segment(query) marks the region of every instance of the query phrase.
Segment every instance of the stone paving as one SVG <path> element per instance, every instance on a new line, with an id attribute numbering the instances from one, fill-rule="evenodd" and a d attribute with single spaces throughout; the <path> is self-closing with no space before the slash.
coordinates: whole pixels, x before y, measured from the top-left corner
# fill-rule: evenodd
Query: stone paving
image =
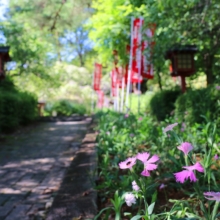
<path id="1" fill-rule="evenodd" d="M 0 220 L 37 220 L 46 219 L 46 216 L 58 192 L 67 169 L 74 160 L 76 154 L 80 149 L 82 141 L 86 133 L 87 128 L 91 121 L 92 120 L 88 118 L 82 121 L 53 122 L 47 122 L 41 123 L 32 129 L 26 131 L 26 132 L 4 141 L 0 141 Z"/>

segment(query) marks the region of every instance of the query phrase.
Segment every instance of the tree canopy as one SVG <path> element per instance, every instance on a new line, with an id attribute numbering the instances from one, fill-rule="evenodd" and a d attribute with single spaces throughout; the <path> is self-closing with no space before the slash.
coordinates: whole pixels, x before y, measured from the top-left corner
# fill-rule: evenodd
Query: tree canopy
<path id="1" fill-rule="evenodd" d="M 181 1 L 175 0 L 158 1 L 148 0 L 119 0 L 98 0 L 93 2 L 95 13 L 90 20 L 88 25 L 91 29 L 90 36 L 95 43 L 95 48 L 98 52 L 102 61 L 106 62 L 112 58 L 112 50 L 117 49 L 119 52 L 119 58 L 122 62 L 126 62 L 125 50 L 126 44 L 129 44 L 130 38 L 130 28 L 131 18 L 142 16 L 145 22 L 145 28 L 154 22 L 156 25 L 156 33 L 154 37 L 156 44 L 154 48 L 153 61 L 155 68 L 161 70 L 167 67 L 164 57 L 166 51 L 175 44 L 180 45 L 184 45 L 189 44 L 196 45 L 199 51 L 196 56 L 198 73 L 204 72 L 207 77 L 207 83 L 210 84 L 218 77 L 219 53 L 220 22 L 218 18 L 219 14 L 220 2 L 216 0 L 212 1 L 192 0 L 185 0 Z"/>

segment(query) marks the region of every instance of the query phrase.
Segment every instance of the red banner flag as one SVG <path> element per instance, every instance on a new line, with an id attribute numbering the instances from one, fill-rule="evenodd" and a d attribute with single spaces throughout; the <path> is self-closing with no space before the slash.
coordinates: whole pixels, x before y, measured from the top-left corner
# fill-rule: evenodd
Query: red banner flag
<path id="1" fill-rule="evenodd" d="M 98 90 L 100 91 L 97 91 L 98 96 L 98 100 L 97 107 L 99 108 L 103 108 L 104 100 L 104 92 L 102 90 Z"/>
<path id="2" fill-rule="evenodd" d="M 111 72 L 111 83 L 112 95 L 113 97 L 117 96 L 116 92 L 117 82 L 117 73 L 114 67 L 113 70 Z"/>
<path id="3" fill-rule="evenodd" d="M 134 83 L 143 81 L 142 80 L 141 73 L 141 37 L 142 39 L 141 31 L 143 24 L 143 19 L 141 18 L 135 18 L 133 22 L 133 26 L 131 35 L 132 41 L 131 58 L 132 58 L 131 67 L 131 82 L 135 82 Z"/>
<path id="4" fill-rule="evenodd" d="M 96 91 L 100 90 L 101 79 L 102 73 L 102 65 L 97 63 L 95 63 L 94 77 L 93 80 L 93 89 Z"/>

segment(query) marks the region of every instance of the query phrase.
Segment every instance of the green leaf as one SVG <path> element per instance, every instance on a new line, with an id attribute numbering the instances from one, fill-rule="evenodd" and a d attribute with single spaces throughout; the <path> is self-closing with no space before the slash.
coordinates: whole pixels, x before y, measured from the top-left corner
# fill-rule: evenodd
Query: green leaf
<path id="1" fill-rule="evenodd" d="M 132 216 L 131 220 L 137 220 L 143 217 L 141 215 L 137 215 L 133 217 Z"/>
<path id="2" fill-rule="evenodd" d="M 153 211 L 155 204 L 155 202 L 151 204 L 148 208 L 148 215 L 151 215 Z"/>

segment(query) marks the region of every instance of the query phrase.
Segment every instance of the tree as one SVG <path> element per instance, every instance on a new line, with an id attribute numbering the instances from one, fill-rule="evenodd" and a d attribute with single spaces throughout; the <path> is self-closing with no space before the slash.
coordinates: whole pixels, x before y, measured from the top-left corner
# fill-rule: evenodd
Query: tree
<path id="1" fill-rule="evenodd" d="M 130 33 L 130 21 L 132 16 L 134 17 L 143 16 L 145 21 L 145 28 L 148 28 L 148 25 L 155 22 L 157 27 L 154 39 L 156 43 L 153 55 L 153 62 L 156 69 L 163 72 L 164 68 L 168 69 L 164 57 L 165 52 L 174 44 L 194 44 L 198 47 L 199 51 L 196 56 L 199 72 L 205 72 L 207 79 L 207 84 L 212 84 L 217 76 L 218 78 L 218 70 L 217 68 L 220 64 L 218 61 L 220 29 L 220 22 L 218 18 L 219 14 L 220 2 L 216 0 L 210 1 L 212 0 L 185 0 L 181 1 L 177 0 L 155 1 L 149 0 L 122 0 L 118 1 L 114 0 L 98 0 L 94 2 L 93 6 L 97 12 L 92 17 L 89 24 L 92 29 L 89 36 L 96 42 L 95 48 L 100 54 L 103 61 L 109 60 L 112 55 L 111 51 L 116 48 L 119 52 L 119 58 L 121 61 L 126 60 L 125 55 L 125 46 L 129 43 Z"/>
<path id="2" fill-rule="evenodd" d="M 63 37 L 60 40 L 62 45 L 63 44 L 65 48 L 64 56 L 67 60 L 69 59 L 73 59 L 76 57 L 80 58 L 79 59 L 80 66 L 84 66 L 85 65 L 85 61 L 86 55 L 88 52 L 92 50 L 92 43 L 88 38 L 88 31 L 87 31 L 81 26 L 80 26 L 74 31 L 76 32 L 69 32 L 65 33 Z M 69 57 L 70 52 L 71 53 L 73 54 L 72 57 Z"/>

